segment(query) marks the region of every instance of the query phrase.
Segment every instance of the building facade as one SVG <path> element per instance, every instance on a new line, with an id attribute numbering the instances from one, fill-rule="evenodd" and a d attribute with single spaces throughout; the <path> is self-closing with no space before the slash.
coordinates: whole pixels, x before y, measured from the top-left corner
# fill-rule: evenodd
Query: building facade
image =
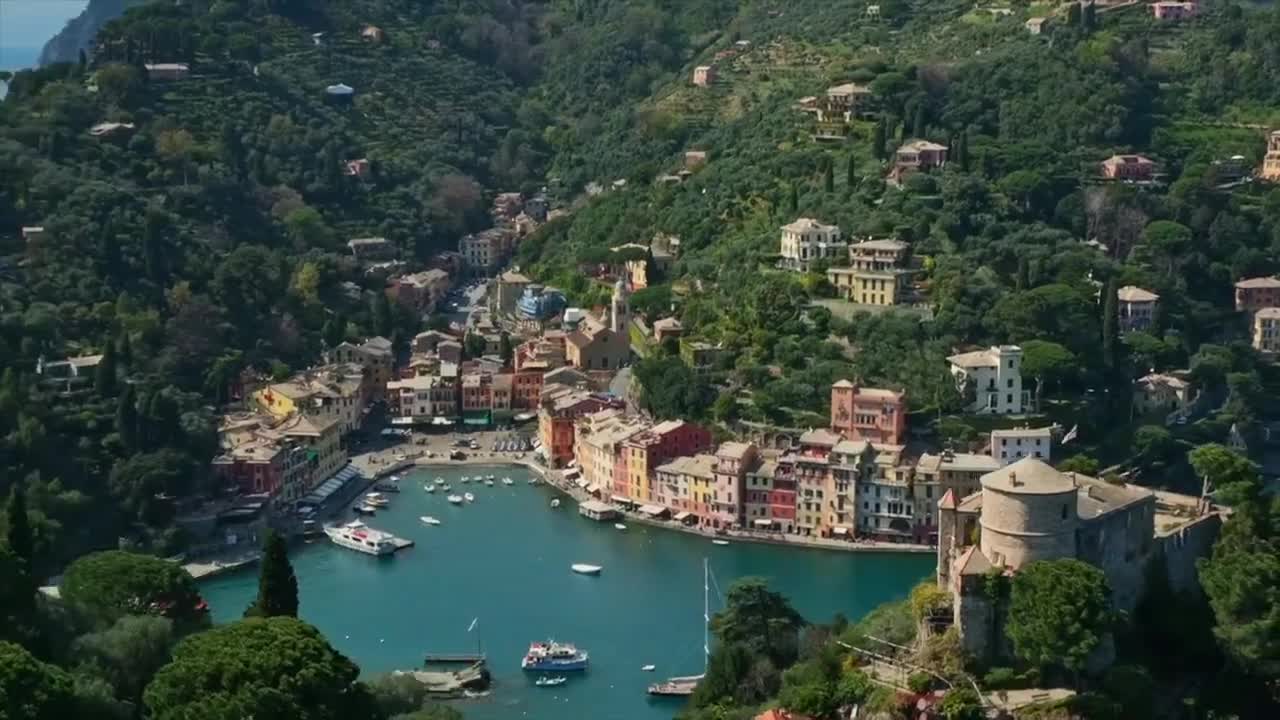
<path id="1" fill-rule="evenodd" d="M 1032 409 L 1029 394 L 1023 390 L 1021 372 L 1022 349 L 1015 345 L 1001 345 L 987 349 L 950 356 L 951 371 L 966 401 L 966 410 L 981 414 L 1021 414 Z"/>
<path id="2" fill-rule="evenodd" d="M 819 261 L 832 263 L 842 258 L 847 251 L 847 245 L 838 226 L 825 224 L 810 218 L 801 218 L 781 228 L 780 249 L 781 265 L 788 269 L 807 272 Z"/>
<path id="3" fill-rule="evenodd" d="M 860 387 L 849 380 L 840 380 L 831 387 L 831 429 L 849 440 L 861 440 L 882 444 L 899 445 L 905 443 L 906 427 L 906 401 L 904 392 L 885 389 Z"/>
<path id="4" fill-rule="evenodd" d="M 1251 313 L 1266 307 L 1280 307 L 1280 279 L 1273 277 L 1244 278 L 1235 283 L 1235 308 L 1237 312 Z"/>
<path id="5" fill-rule="evenodd" d="M 1150 330 L 1153 325 L 1159 300 L 1159 295 L 1153 292 L 1133 286 L 1127 286 L 1117 289 L 1117 307 L 1119 328 L 1122 332 L 1143 331 Z"/>
<path id="6" fill-rule="evenodd" d="M 990 447 L 991 455 L 1002 467 L 1027 457 L 1033 457 L 1047 462 L 1051 462 L 1052 450 L 1052 429 L 1048 427 L 1038 428 L 1019 428 L 994 430 L 991 432 Z"/>

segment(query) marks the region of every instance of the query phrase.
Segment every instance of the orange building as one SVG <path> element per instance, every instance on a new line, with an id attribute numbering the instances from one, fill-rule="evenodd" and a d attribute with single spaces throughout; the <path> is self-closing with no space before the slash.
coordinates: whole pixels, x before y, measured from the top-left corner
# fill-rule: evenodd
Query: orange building
<path id="1" fill-rule="evenodd" d="M 623 409 L 626 403 L 612 396 L 595 393 L 563 385 L 553 384 L 544 388 L 540 401 L 539 416 L 539 438 L 544 456 L 550 467 L 561 467 L 574 458 L 575 432 L 575 420 L 583 416 L 612 408 Z"/>
<path id="2" fill-rule="evenodd" d="M 698 454 L 711 446 L 711 434 L 706 428 L 680 420 L 673 420 L 660 423 L 642 432 L 632 436 L 623 442 L 620 454 L 625 463 L 623 473 L 615 472 L 613 494 L 641 502 L 649 502 L 652 495 L 650 487 L 651 479 L 658 466 L 665 464 L 677 457 Z"/>

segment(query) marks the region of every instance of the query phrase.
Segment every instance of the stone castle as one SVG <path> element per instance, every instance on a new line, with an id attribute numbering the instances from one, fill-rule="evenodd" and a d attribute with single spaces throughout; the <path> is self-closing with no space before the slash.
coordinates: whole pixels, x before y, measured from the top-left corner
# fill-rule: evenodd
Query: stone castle
<path id="1" fill-rule="evenodd" d="M 1148 562 L 1164 562 L 1174 589 L 1197 588 L 1195 560 L 1209 553 L 1221 525 L 1221 513 L 1199 498 L 1058 471 L 1036 457 L 1028 457 L 980 477 L 981 490 L 959 499 L 949 490 L 939 501 L 937 581 L 952 597 L 951 624 L 956 627 L 966 651 L 984 660 L 1008 654 L 1003 642 L 1003 611 L 985 589 L 989 574 L 1012 575 L 1033 561 L 1074 558 L 1096 566 L 1106 574 L 1116 609 L 1132 611 L 1142 595 Z"/>

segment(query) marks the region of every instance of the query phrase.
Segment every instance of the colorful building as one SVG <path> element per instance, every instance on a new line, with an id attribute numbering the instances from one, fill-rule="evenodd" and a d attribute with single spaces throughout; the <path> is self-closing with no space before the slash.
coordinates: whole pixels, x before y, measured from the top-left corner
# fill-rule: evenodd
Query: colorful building
<path id="1" fill-rule="evenodd" d="M 724 442 L 716 450 L 713 472 L 715 480 L 711 510 L 712 528 L 735 528 L 743 526 L 745 485 L 746 476 L 758 463 L 758 450 L 754 445 L 740 442 Z"/>
<path id="2" fill-rule="evenodd" d="M 544 387 L 539 410 L 539 437 L 542 452 L 550 467 L 558 468 L 575 459 L 575 423 L 578 418 L 610 408 L 621 409 L 626 406 L 622 401 L 612 396 L 599 394 L 580 388 L 557 384 L 550 384 Z"/>
<path id="3" fill-rule="evenodd" d="M 894 445 L 904 444 L 906 440 L 906 401 L 904 392 L 885 389 L 860 387 L 849 380 L 841 380 L 833 385 L 831 391 L 831 429 L 847 439 Z"/>
<path id="4" fill-rule="evenodd" d="M 1275 307 L 1280 306 L 1280 279 L 1273 277 L 1258 277 L 1239 280 L 1235 284 L 1235 311 L 1251 313 L 1265 307 Z"/>
<path id="5" fill-rule="evenodd" d="M 634 435 L 624 441 L 621 450 L 625 465 L 624 472 L 615 476 L 613 493 L 645 504 L 651 500 L 651 478 L 659 465 L 665 464 L 676 457 L 695 454 L 710 448 L 711 434 L 706 428 L 679 420 L 663 422 Z"/>

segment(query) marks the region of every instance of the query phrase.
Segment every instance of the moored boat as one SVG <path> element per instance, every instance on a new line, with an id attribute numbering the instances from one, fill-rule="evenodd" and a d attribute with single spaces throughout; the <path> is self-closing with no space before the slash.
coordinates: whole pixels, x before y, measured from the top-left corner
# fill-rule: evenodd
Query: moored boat
<path id="1" fill-rule="evenodd" d="M 509 477 L 506 477 L 502 478 L 502 483 L 507 486 L 510 486 L 514 484 L 513 480 Z"/>
<path id="2" fill-rule="evenodd" d="M 586 670 L 588 665 L 588 652 L 579 650 L 572 643 L 558 643 L 551 640 L 544 642 L 535 642 L 530 645 L 529 649 L 521 662 L 522 669 L 529 671 L 556 671 L 561 672 Z"/>
<path id="3" fill-rule="evenodd" d="M 470 503 L 475 501 L 475 496 L 471 493 L 468 492 L 464 494 L 464 498 L 466 502 Z"/>
<path id="4" fill-rule="evenodd" d="M 603 569 L 602 566 L 580 563 L 571 564 L 571 570 L 576 573 L 587 575 L 599 575 Z"/>
<path id="5" fill-rule="evenodd" d="M 437 486 L 431 485 L 427 485 L 423 487 L 427 493 L 434 493 L 435 491 L 435 487 Z"/>
<path id="6" fill-rule="evenodd" d="M 435 526 L 442 524 L 440 520 L 434 517 L 430 516 L 421 516 L 420 521 L 425 524 Z"/>
<path id="7" fill-rule="evenodd" d="M 558 686 L 563 684 L 567 681 L 567 677 L 563 676 L 553 677 L 544 676 L 539 678 L 535 682 L 535 686 Z"/>
<path id="8" fill-rule="evenodd" d="M 380 508 L 389 506 L 391 501 L 379 492 L 369 492 L 364 497 L 365 504 Z"/>
<path id="9" fill-rule="evenodd" d="M 561 503 L 560 499 L 556 498 L 551 500 L 550 505 L 551 508 L 559 508 Z"/>
<path id="10" fill-rule="evenodd" d="M 625 524 L 621 523 L 615 523 L 614 525 L 615 529 L 619 530 L 620 531 L 625 531 L 627 530 L 627 526 Z"/>
<path id="11" fill-rule="evenodd" d="M 462 496 L 454 495 L 449 495 L 447 498 L 448 502 L 457 505 L 462 504 L 463 500 Z"/>
<path id="12" fill-rule="evenodd" d="M 371 516 L 375 515 L 378 508 L 365 504 L 354 506 L 353 510 L 357 515 Z"/>
<path id="13" fill-rule="evenodd" d="M 396 549 L 392 535 L 369 527 L 359 520 L 355 520 L 340 526 L 325 527 L 325 533 L 334 543 L 342 547 L 373 555 L 387 555 L 393 553 Z"/>
<path id="14" fill-rule="evenodd" d="M 491 479 L 486 479 L 485 481 L 485 485 L 488 486 L 494 486 L 494 481 Z"/>
<path id="15" fill-rule="evenodd" d="M 434 480 L 434 484 L 437 485 L 444 485 L 446 481 L 441 477 L 437 476 Z"/>
<path id="16" fill-rule="evenodd" d="M 729 541 L 720 539 L 716 539 L 712 540 L 713 545 L 723 546 L 730 545 Z"/>
<path id="17" fill-rule="evenodd" d="M 642 666 L 641 670 L 645 672 L 652 672 L 656 670 L 656 666 L 652 664 L 649 664 Z"/>

